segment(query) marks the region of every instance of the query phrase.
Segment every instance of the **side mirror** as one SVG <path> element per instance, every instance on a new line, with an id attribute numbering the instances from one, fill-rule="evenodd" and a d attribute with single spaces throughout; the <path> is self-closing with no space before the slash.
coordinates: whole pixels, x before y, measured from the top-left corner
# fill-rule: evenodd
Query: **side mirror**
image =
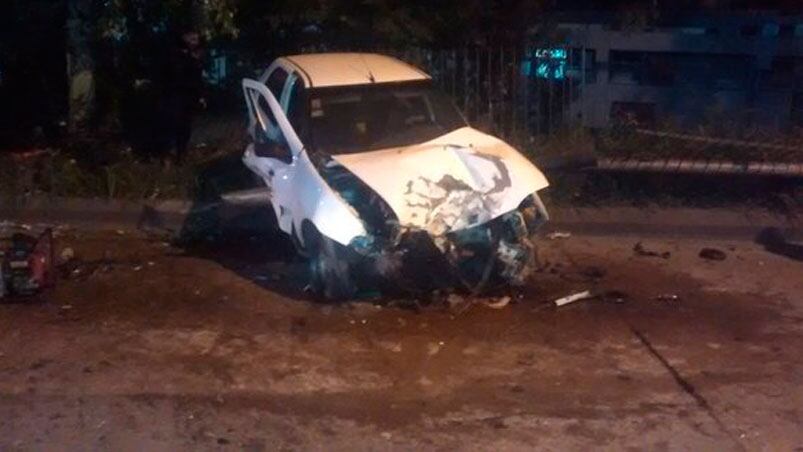
<path id="1" fill-rule="evenodd" d="M 256 156 L 266 158 L 271 158 L 279 160 L 285 163 L 292 163 L 293 156 L 290 150 L 286 145 L 277 143 L 272 141 L 260 142 L 254 144 L 254 152 Z"/>

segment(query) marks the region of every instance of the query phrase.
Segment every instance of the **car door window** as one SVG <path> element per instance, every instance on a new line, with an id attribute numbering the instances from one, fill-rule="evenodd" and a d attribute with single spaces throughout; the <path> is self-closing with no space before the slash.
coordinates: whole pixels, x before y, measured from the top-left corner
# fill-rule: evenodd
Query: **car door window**
<path id="1" fill-rule="evenodd" d="M 287 95 L 283 103 L 289 122 L 299 136 L 303 138 L 306 134 L 307 125 L 305 120 L 306 116 L 306 94 L 304 85 L 302 79 L 295 73 L 290 76 L 290 84 L 287 89 Z"/>
<path id="2" fill-rule="evenodd" d="M 280 99 L 285 85 L 288 77 L 288 73 L 282 67 L 277 67 L 270 75 L 267 80 L 266 83 L 267 86 L 276 99 Z"/>
<path id="3" fill-rule="evenodd" d="M 301 144 L 298 138 L 275 97 L 265 85 L 253 80 L 245 79 L 243 83 L 243 87 L 249 112 L 250 120 L 249 128 L 252 132 L 252 136 L 254 143 L 254 150 L 257 156 L 277 159 L 286 163 L 291 163 L 294 152 L 300 151 Z M 267 133 L 273 129 L 276 133 Z"/>
<path id="4" fill-rule="evenodd" d="M 281 98 L 283 90 L 288 78 L 288 72 L 280 67 L 276 67 L 270 74 L 265 83 L 271 93 L 277 99 Z M 262 97 L 259 101 L 264 112 L 272 119 L 266 123 L 264 130 L 265 138 L 272 141 L 281 141 L 281 132 L 278 127 L 270 109 Z"/>

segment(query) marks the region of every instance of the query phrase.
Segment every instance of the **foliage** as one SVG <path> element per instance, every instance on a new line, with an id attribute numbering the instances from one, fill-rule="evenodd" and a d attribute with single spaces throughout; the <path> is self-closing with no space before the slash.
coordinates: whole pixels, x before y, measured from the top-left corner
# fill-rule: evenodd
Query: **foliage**
<path id="1" fill-rule="evenodd" d="M 235 0 L 164 0 L 156 2 L 148 0 L 106 0 L 99 7 L 98 33 L 101 37 L 119 42 L 129 40 L 136 29 L 142 29 L 157 33 L 173 29 L 196 30 L 209 40 L 220 38 L 237 38 L 239 30 L 235 22 L 235 15 L 237 11 Z"/>

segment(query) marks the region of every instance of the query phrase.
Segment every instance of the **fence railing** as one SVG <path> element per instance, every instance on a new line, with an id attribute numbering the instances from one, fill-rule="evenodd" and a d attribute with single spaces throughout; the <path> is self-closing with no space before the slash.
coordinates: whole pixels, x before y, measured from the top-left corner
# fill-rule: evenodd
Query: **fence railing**
<path id="1" fill-rule="evenodd" d="M 778 117 L 787 117 L 787 123 L 762 121 L 762 113 L 745 108 L 740 111 L 720 109 L 713 105 L 697 120 L 684 119 L 685 111 L 665 112 L 659 118 L 656 111 L 664 108 L 660 103 L 628 102 L 634 97 L 669 99 L 668 103 L 700 102 L 702 88 L 708 96 L 741 97 L 743 93 L 735 92 L 721 93 L 698 86 L 679 85 L 671 88 L 635 85 L 610 79 L 612 72 L 596 62 L 593 51 L 556 46 L 518 47 L 468 46 L 456 49 L 438 50 L 417 48 L 400 50 L 379 49 L 426 70 L 443 90 L 450 94 L 472 123 L 509 141 L 519 143 L 540 143 L 576 130 L 594 128 L 608 136 L 607 145 L 623 137 L 632 142 L 643 142 L 645 134 L 677 150 L 708 152 L 713 150 L 734 149 L 735 156 L 744 156 L 744 150 L 763 158 L 775 153 L 803 161 L 803 122 L 797 120 L 793 110 L 787 116 L 783 104 L 773 108 Z"/>
<path id="2" fill-rule="evenodd" d="M 534 55 L 537 49 L 481 46 L 468 46 L 457 49 L 437 50 L 415 48 L 402 50 L 383 49 L 384 53 L 390 54 L 421 68 L 430 74 L 441 89 L 451 95 L 470 121 L 479 127 L 512 141 L 530 140 L 537 136 L 549 136 L 562 128 L 582 126 L 581 118 L 571 115 L 573 102 L 579 101 L 581 80 L 566 75 L 566 70 L 574 65 L 569 55 L 562 65 L 536 67 Z M 538 69 L 545 73 L 537 74 Z"/>
<path id="3" fill-rule="evenodd" d="M 539 150 L 571 134 L 575 140 L 583 133 L 584 146 L 607 152 L 674 152 L 702 158 L 709 154 L 722 158 L 773 160 L 780 154 L 783 161 L 803 161 L 803 93 L 773 93 L 772 100 L 787 97 L 791 100 L 761 111 L 745 107 L 722 107 L 715 102 L 705 106 L 708 97 L 719 98 L 724 106 L 734 99 L 746 106 L 750 91 L 717 91 L 715 80 L 710 87 L 682 83 L 653 85 L 657 77 L 630 77 L 640 72 L 621 63 L 606 63 L 592 50 L 545 44 L 537 46 L 505 46 L 471 45 L 449 49 L 413 48 L 373 48 L 368 50 L 395 56 L 427 71 L 443 91 L 450 94 L 472 124 L 520 147 Z M 767 109 L 778 117 L 770 121 L 765 117 Z M 234 67 L 239 65 L 217 62 L 217 66 Z M 711 111 L 700 112 L 700 103 Z M 329 51 L 334 49 L 306 49 L 310 51 Z"/>

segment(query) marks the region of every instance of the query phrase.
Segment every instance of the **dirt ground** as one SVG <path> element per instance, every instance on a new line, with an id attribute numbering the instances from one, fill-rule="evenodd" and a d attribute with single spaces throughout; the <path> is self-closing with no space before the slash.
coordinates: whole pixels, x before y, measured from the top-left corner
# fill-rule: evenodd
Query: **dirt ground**
<path id="1" fill-rule="evenodd" d="M 327 305 L 306 298 L 297 277 L 304 268 L 293 262 L 285 244 L 268 244 L 262 237 L 238 238 L 184 249 L 139 233 L 62 232 L 58 244 L 74 249 L 76 260 L 64 267 L 65 279 L 42 299 L 0 304 L 0 450 L 535 450 L 803 450 L 803 264 L 742 242 L 644 239 L 643 249 L 672 253 L 668 258 L 637 256 L 632 249 L 640 237 L 579 237 L 541 242 L 542 267 L 526 288 L 479 299 L 441 295 L 429 300 L 399 299 Z M 586 289 L 608 295 L 555 308 L 550 301 Z M 725 261 L 706 261 L 697 255 L 707 245 L 727 252 Z M 509 295 L 512 302 L 499 310 L 487 305 Z"/>

